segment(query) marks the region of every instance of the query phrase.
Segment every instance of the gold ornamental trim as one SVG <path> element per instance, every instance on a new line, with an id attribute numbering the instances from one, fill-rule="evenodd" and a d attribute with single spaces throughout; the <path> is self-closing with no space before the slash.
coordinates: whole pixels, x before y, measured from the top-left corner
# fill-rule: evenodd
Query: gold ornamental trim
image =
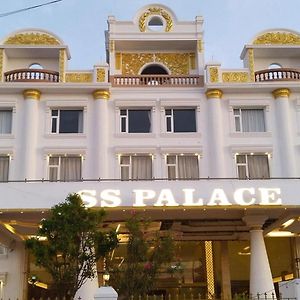
<path id="1" fill-rule="evenodd" d="M 217 67 L 210 67 L 209 70 L 210 78 L 210 82 L 213 83 L 219 82 L 219 71 Z"/>
<path id="2" fill-rule="evenodd" d="M 109 90 L 105 90 L 101 89 L 103 90 L 95 90 L 93 93 L 94 100 L 102 99 L 103 100 L 109 100 L 110 98 L 110 92 Z"/>
<path id="3" fill-rule="evenodd" d="M 10 37 L 3 43 L 5 44 L 20 45 L 60 45 L 60 41 L 48 34 L 42 33 L 35 33 L 31 32 L 33 33 L 20 33 Z"/>
<path id="4" fill-rule="evenodd" d="M 254 51 L 251 47 L 248 51 L 248 62 L 250 74 L 250 81 L 254 82 L 255 80 L 254 62 Z"/>
<path id="5" fill-rule="evenodd" d="M 203 43 L 201 39 L 197 41 L 197 50 L 198 52 L 202 52 L 203 50 Z"/>
<path id="6" fill-rule="evenodd" d="M 286 45 L 284 44 L 291 45 L 300 45 L 300 36 L 296 34 L 292 33 L 284 32 L 270 32 L 263 34 L 258 37 L 254 40 L 253 44 L 277 44 Z"/>
<path id="7" fill-rule="evenodd" d="M 4 49 L 0 49 L 0 82 L 2 82 L 3 78 L 3 57 Z"/>
<path id="8" fill-rule="evenodd" d="M 65 82 L 65 68 L 66 54 L 64 49 L 60 49 L 59 52 L 59 82 Z"/>
<path id="9" fill-rule="evenodd" d="M 208 99 L 215 98 L 221 99 L 223 95 L 223 92 L 221 90 L 217 89 L 211 89 L 213 90 L 209 90 L 206 92 L 206 96 Z"/>
<path id="10" fill-rule="evenodd" d="M 121 68 L 121 66 L 122 54 L 118 52 L 118 53 L 115 54 L 115 68 L 118 70 L 122 69 Z"/>
<path id="11" fill-rule="evenodd" d="M 24 100 L 29 99 L 40 100 L 41 94 L 42 93 L 38 90 L 30 89 L 26 90 L 24 90 L 23 93 Z"/>
<path id="12" fill-rule="evenodd" d="M 290 91 L 288 88 L 279 88 L 281 89 L 277 89 L 272 92 L 273 95 L 275 99 L 280 98 L 287 98 L 289 97 L 291 92 Z"/>
<path id="13" fill-rule="evenodd" d="M 139 19 L 139 28 L 141 32 L 145 32 L 146 30 L 146 22 L 147 18 L 151 15 L 159 15 L 163 17 L 165 19 L 166 23 L 165 32 L 170 32 L 172 29 L 173 25 L 173 21 L 171 17 L 164 9 L 155 7 L 152 7 L 143 13 Z"/>
<path id="14" fill-rule="evenodd" d="M 222 74 L 222 80 L 223 82 L 232 83 L 244 83 L 249 81 L 249 76 L 248 72 L 225 72 L 223 73 Z"/>
<path id="15" fill-rule="evenodd" d="M 105 69 L 103 68 L 98 68 L 96 72 L 97 82 L 105 82 Z"/>
<path id="16" fill-rule="evenodd" d="M 65 75 L 65 82 L 78 83 L 88 83 L 92 82 L 93 79 L 93 75 L 90 73 L 68 73 L 66 74 Z"/>

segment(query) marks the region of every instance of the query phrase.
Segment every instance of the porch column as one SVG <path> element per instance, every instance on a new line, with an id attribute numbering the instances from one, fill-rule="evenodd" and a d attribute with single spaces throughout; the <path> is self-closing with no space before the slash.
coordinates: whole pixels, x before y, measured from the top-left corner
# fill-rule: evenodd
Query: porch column
<path id="1" fill-rule="evenodd" d="M 109 122 L 108 111 L 108 101 L 110 97 L 110 93 L 108 90 L 100 89 L 93 92 L 95 112 L 94 141 L 94 155 L 93 168 L 94 172 L 93 173 L 95 178 L 109 178 L 108 161 L 108 133 L 109 129 L 108 126 Z"/>
<path id="2" fill-rule="evenodd" d="M 222 300 L 230 300 L 232 299 L 231 292 L 231 286 L 230 267 L 229 261 L 228 246 L 228 242 L 226 241 L 221 241 L 221 278 L 222 296 Z"/>
<path id="3" fill-rule="evenodd" d="M 21 156 L 21 160 L 23 168 L 20 173 L 20 180 L 29 179 L 36 179 L 36 154 L 37 146 L 38 122 L 38 115 L 39 117 L 38 108 L 38 103 L 41 95 L 40 91 L 31 89 L 29 90 L 24 90 L 23 94 L 25 102 L 24 107 L 23 130 L 22 143 Z"/>
<path id="4" fill-rule="evenodd" d="M 223 94 L 221 90 L 216 89 L 212 90 L 209 90 L 205 93 L 208 100 L 208 130 L 209 152 L 209 165 L 210 167 L 209 176 L 214 178 L 218 178 L 225 177 L 224 154 L 223 129 L 222 114 L 221 103 L 221 99 Z"/>
<path id="5" fill-rule="evenodd" d="M 295 154 L 293 140 L 293 132 L 291 123 L 290 104 L 289 98 L 290 94 L 290 90 L 286 88 L 281 88 L 273 91 L 273 95 L 276 100 L 275 104 L 276 110 L 277 137 L 277 141 L 279 152 L 280 157 L 281 175 L 283 177 L 297 177 L 296 171 Z"/>
<path id="6" fill-rule="evenodd" d="M 267 217 L 259 215 L 257 216 L 245 216 L 243 219 L 246 224 L 250 227 L 250 247 L 251 251 L 250 262 L 250 293 L 254 299 L 257 298 L 257 295 L 263 296 L 267 293 L 267 298 L 272 298 L 272 294 L 275 294 L 274 286 L 270 267 L 265 245 L 264 240 L 262 227 Z"/>

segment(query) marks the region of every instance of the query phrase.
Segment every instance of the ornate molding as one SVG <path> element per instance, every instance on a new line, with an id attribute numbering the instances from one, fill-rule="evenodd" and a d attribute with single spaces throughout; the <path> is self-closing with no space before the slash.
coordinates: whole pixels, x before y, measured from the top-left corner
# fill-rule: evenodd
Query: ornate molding
<path id="1" fill-rule="evenodd" d="M 32 33 L 23 33 L 17 34 L 8 38 L 4 43 L 4 44 L 25 45 L 60 45 L 60 41 L 55 38 L 47 34 L 43 33 L 36 33 L 30 32 Z"/>
<path id="2" fill-rule="evenodd" d="M 65 75 L 65 82 L 81 83 L 85 83 L 92 82 L 93 78 L 93 77 L 92 73 L 68 73 L 66 74 Z"/>
<path id="3" fill-rule="evenodd" d="M 197 43 L 197 50 L 198 52 L 202 52 L 203 50 L 203 44 L 202 40 L 198 40 Z"/>
<path id="4" fill-rule="evenodd" d="M 2 82 L 3 78 L 3 57 L 4 49 L 0 49 L 0 82 Z"/>
<path id="5" fill-rule="evenodd" d="M 101 99 L 104 100 L 109 100 L 110 96 L 110 92 L 109 90 L 99 89 L 101 90 L 96 90 L 93 92 L 93 96 L 95 100 Z"/>
<path id="6" fill-rule="evenodd" d="M 190 69 L 196 69 L 196 58 L 194 53 L 190 53 L 189 57 L 190 63 Z"/>
<path id="7" fill-rule="evenodd" d="M 254 52 L 252 48 L 248 50 L 248 62 L 250 74 L 250 81 L 254 82 L 255 80 L 254 62 Z"/>
<path id="8" fill-rule="evenodd" d="M 30 89 L 26 90 L 24 90 L 23 93 L 24 100 L 29 99 L 40 100 L 41 94 L 42 93 L 38 90 Z"/>
<path id="9" fill-rule="evenodd" d="M 115 67 L 118 71 L 119 70 L 121 69 L 121 65 L 122 53 L 116 53 L 115 56 Z"/>
<path id="10" fill-rule="evenodd" d="M 110 40 L 109 43 L 109 51 L 110 53 L 114 52 L 115 48 L 115 41 L 114 40 Z"/>
<path id="11" fill-rule="evenodd" d="M 289 97 L 291 92 L 290 91 L 288 88 L 279 88 L 281 89 L 277 89 L 272 92 L 273 95 L 275 99 L 280 98 L 287 98 Z"/>
<path id="12" fill-rule="evenodd" d="M 103 68 L 99 68 L 98 70 L 97 68 L 96 74 L 96 78 L 97 82 L 105 82 L 105 69 Z"/>
<path id="13" fill-rule="evenodd" d="M 65 51 L 64 49 L 60 49 L 59 52 L 59 82 L 65 82 L 65 64 L 66 56 Z"/>
<path id="14" fill-rule="evenodd" d="M 210 78 L 210 82 L 213 83 L 219 82 L 219 71 L 217 67 L 210 67 L 209 70 Z"/>
<path id="15" fill-rule="evenodd" d="M 229 82 L 241 83 L 248 82 L 249 80 L 249 76 L 248 72 L 226 72 L 222 73 L 222 81 L 225 82 Z"/>
<path id="16" fill-rule="evenodd" d="M 212 89 L 214 90 L 208 90 L 206 93 L 206 95 L 207 99 L 216 98 L 221 99 L 223 95 L 223 92 L 222 91 L 217 89 Z"/>
<path id="17" fill-rule="evenodd" d="M 270 32 L 263 34 L 258 37 L 254 40 L 253 44 L 281 44 L 296 45 L 300 45 L 300 36 L 296 34 L 292 33 L 284 32 Z"/>
<path id="18" fill-rule="evenodd" d="M 170 32 L 173 26 L 173 21 L 171 17 L 164 9 L 155 7 L 151 7 L 153 8 L 150 8 L 142 14 L 140 18 L 139 19 L 139 28 L 141 32 L 145 32 L 146 30 L 146 22 L 147 18 L 151 15 L 159 15 L 163 17 L 165 19 L 166 23 L 165 32 Z"/>
<path id="19" fill-rule="evenodd" d="M 172 75 L 189 75 L 190 55 L 192 53 L 122 53 L 122 75 L 138 75 L 140 70 L 145 64 L 152 63 L 160 63 L 166 66 L 170 70 Z"/>

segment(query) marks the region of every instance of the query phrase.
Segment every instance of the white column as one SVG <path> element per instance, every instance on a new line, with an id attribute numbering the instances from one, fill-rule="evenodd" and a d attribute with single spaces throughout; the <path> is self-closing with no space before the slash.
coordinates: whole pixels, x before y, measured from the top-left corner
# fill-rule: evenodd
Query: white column
<path id="1" fill-rule="evenodd" d="M 97 90 L 93 92 L 95 112 L 94 138 L 93 145 L 94 143 L 94 158 L 93 163 L 94 167 L 94 171 L 93 173 L 95 178 L 108 178 L 109 171 L 108 170 L 108 134 L 109 128 L 108 123 L 109 125 L 108 112 L 108 101 L 110 97 L 110 94 L 108 90 Z"/>
<path id="2" fill-rule="evenodd" d="M 36 156 L 37 146 L 38 122 L 38 115 L 39 117 L 38 108 L 38 104 L 41 94 L 38 90 L 25 90 L 23 93 L 25 103 L 24 108 L 23 128 L 22 135 L 22 148 L 20 149 L 21 153 L 21 163 L 23 167 L 21 170 L 21 179 L 36 179 Z"/>
<path id="3" fill-rule="evenodd" d="M 295 155 L 293 139 L 293 132 L 291 123 L 290 104 L 289 97 L 290 93 L 289 89 L 282 88 L 273 91 L 273 95 L 276 100 L 275 106 L 276 108 L 276 119 L 277 129 L 276 127 L 277 135 L 277 143 L 279 150 L 280 160 L 281 172 L 280 176 L 285 177 L 297 177 L 296 170 Z"/>
<path id="4" fill-rule="evenodd" d="M 250 228 L 250 247 L 251 251 L 250 262 L 250 293 L 253 298 L 257 298 L 258 293 L 263 298 L 266 292 L 268 298 L 272 298 L 272 294 L 275 295 L 275 291 L 272 276 L 268 258 L 264 241 L 263 232 L 261 228 L 267 218 L 266 216 L 247 216 L 243 218 L 243 219 Z"/>
<path id="5" fill-rule="evenodd" d="M 214 178 L 218 178 L 225 177 L 224 154 L 223 130 L 222 113 L 221 105 L 222 91 L 218 90 L 208 90 L 206 94 L 208 101 L 208 131 L 209 153 L 209 176 Z"/>

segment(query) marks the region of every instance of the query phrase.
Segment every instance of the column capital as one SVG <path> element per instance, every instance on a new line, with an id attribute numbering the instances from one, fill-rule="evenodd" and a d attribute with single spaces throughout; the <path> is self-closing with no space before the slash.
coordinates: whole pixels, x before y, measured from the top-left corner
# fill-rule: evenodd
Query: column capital
<path id="1" fill-rule="evenodd" d="M 102 99 L 103 100 L 109 100 L 110 98 L 110 91 L 107 89 L 98 89 L 100 90 L 95 90 L 93 93 L 94 100 Z"/>
<path id="2" fill-rule="evenodd" d="M 213 89 L 206 91 L 206 95 L 207 99 L 216 98 L 221 99 L 223 95 L 223 92 L 221 90 L 217 89 Z"/>
<path id="3" fill-rule="evenodd" d="M 242 218 L 243 220 L 246 224 L 248 226 L 253 230 L 256 229 L 261 229 L 268 217 L 264 215 L 247 215 Z"/>
<path id="4" fill-rule="evenodd" d="M 291 92 L 290 91 L 288 88 L 278 88 L 280 89 L 276 89 L 272 92 L 273 96 L 275 99 L 280 98 L 288 98 Z"/>
<path id="5" fill-rule="evenodd" d="M 32 89 L 26 89 L 28 90 L 24 90 L 23 93 L 24 100 L 29 99 L 40 100 L 41 94 L 42 93 L 38 90 Z"/>

